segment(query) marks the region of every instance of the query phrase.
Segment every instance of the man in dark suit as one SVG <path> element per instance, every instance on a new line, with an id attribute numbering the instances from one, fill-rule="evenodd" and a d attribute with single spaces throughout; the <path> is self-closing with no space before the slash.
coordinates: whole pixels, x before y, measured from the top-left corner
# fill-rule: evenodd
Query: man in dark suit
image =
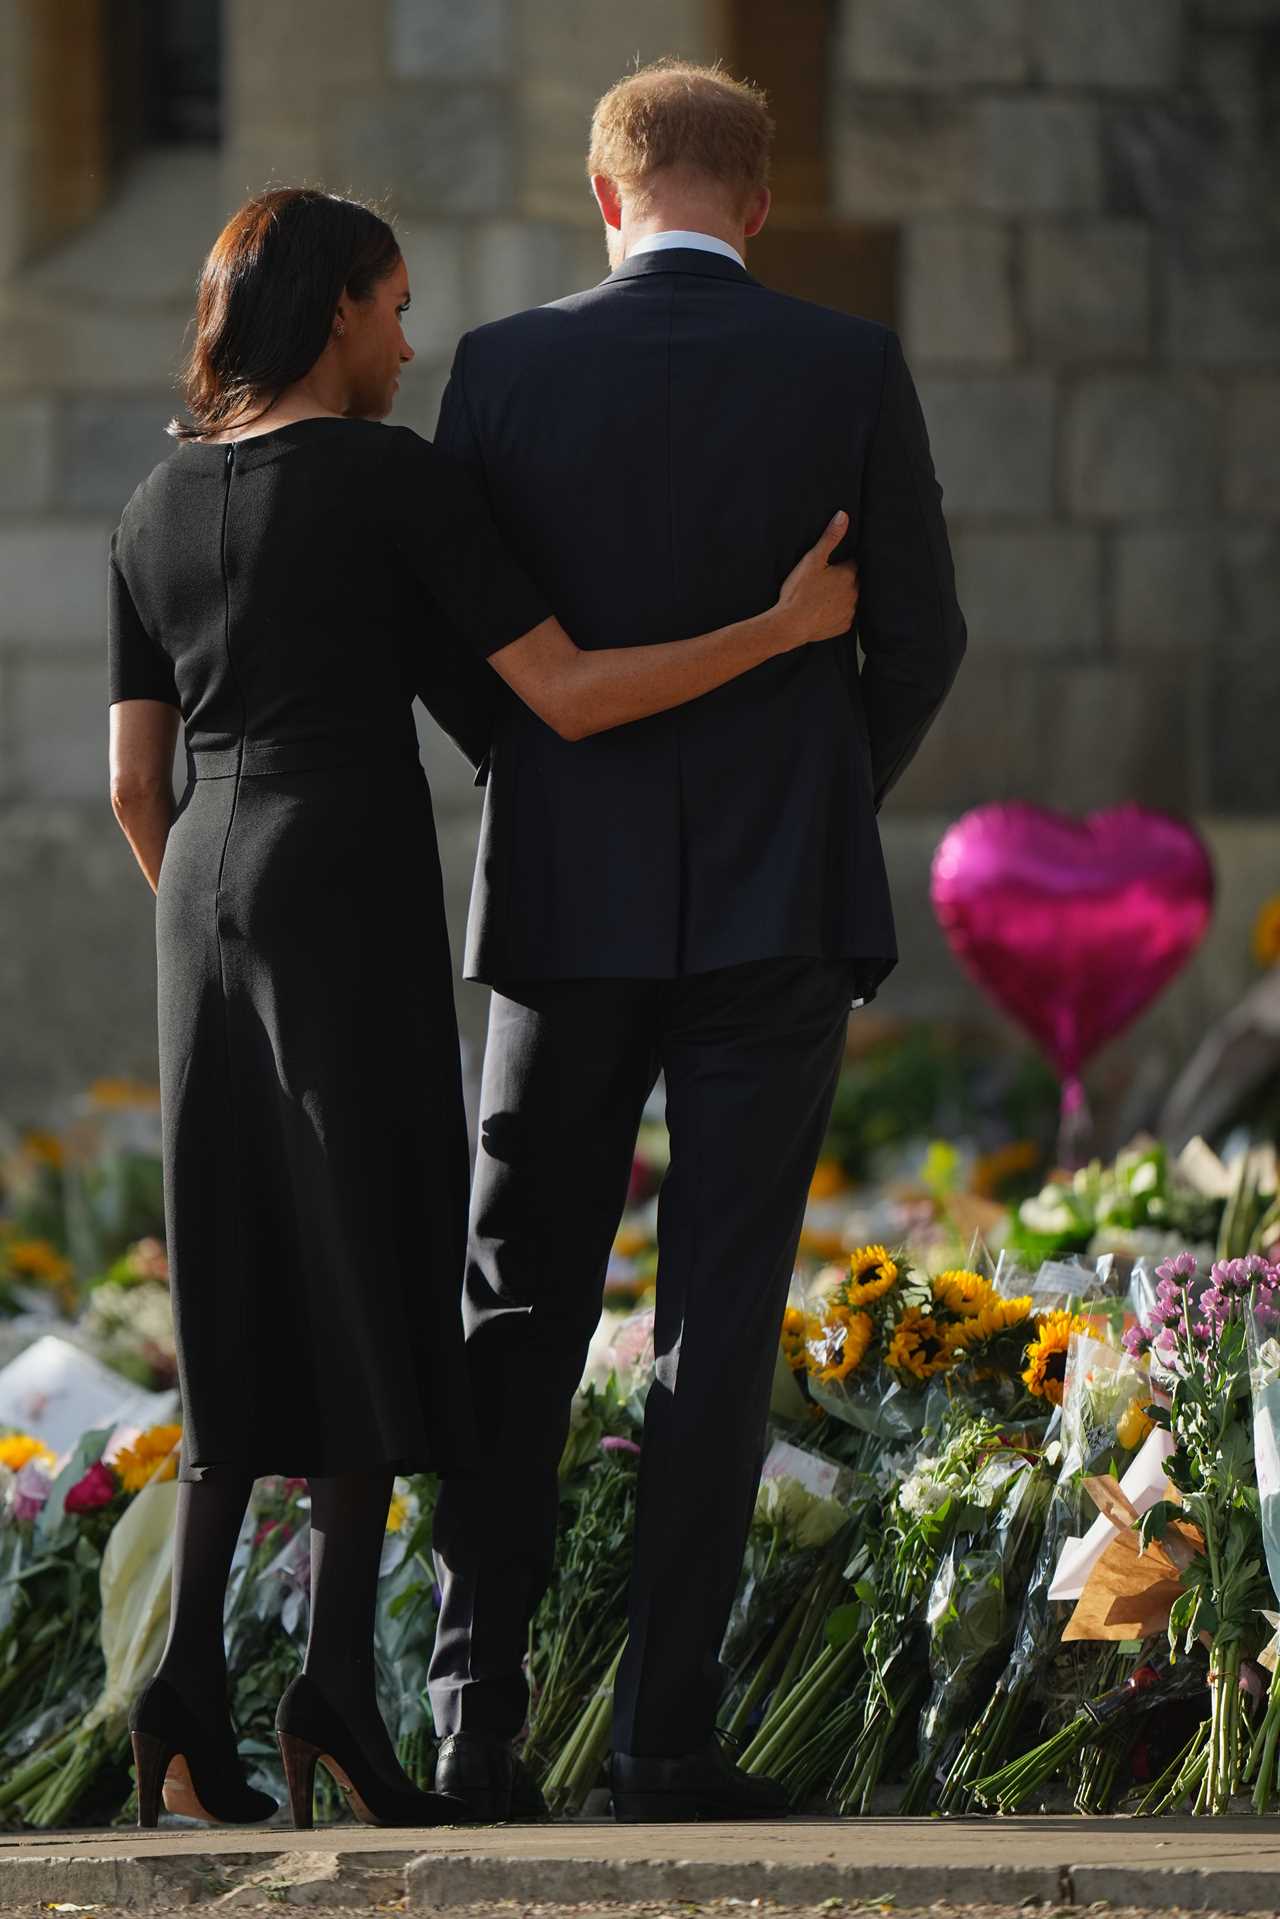
<path id="1" fill-rule="evenodd" d="M 883 326 L 775 294 L 749 276 L 741 254 L 766 217 L 770 123 L 762 95 L 716 71 L 667 62 L 624 79 L 597 107 L 589 166 L 614 270 L 599 288 L 475 331 L 458 346 L 437 442 L 480 472 L 499 526 L 580 647 L 643 645 L 685 637 L 760 610 L 836 508 L 847 508 L 862 592 L 855 636 L 781 657 L 688 705 L 582 741 L 566 742 L 498 687 L 465 973 L 493 986 L 466 1284 L 468 1347 L 488 1442 L 475 1471 L 445 1479 L 435 1531 L 443 1598 L 430 1690 L 442 1746 L 436 1782 L 491 1819 L 535 1811 L 537 1794 L 511 1757 L 528 1705 L 522 1665 L 529 1621 L 552 1572 L 560 1455 L 626 1191 L 641 1109 L 663 1074 L 672 1159 L 660 1200 L 655 1379 L 646 1405 L 626 1648 L 615 1685 L 613 1795 L 619 1819 L 726 1817 L 780 1812 L 781 1791 L 734 1768 L 715 1738 L 722 1641 L 756 1495 L 777 1341 L 809 1185 L 829 1117 L 851 1006 L 869 999 L 896 962 L 895 934 L 875 815 L 949 691 L 966 638 L 923 419 L 897 337 Z"/>

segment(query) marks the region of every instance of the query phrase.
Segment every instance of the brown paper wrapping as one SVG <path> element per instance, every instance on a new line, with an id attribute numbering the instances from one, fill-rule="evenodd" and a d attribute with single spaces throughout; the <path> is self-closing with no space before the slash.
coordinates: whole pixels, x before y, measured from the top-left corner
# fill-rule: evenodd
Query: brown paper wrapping
<path id="1" fill-rule="evenodd" d="M 1182 1573 L 1204 1546 L 1200 1530 L 1185 1520 L 1170 1521 L 1164 1539 L 1143 1549 L 1135 1527 L 1139 1516 L 1115 1480 L 1102 1476 L 1085 1480 L 1086 1488 L 1100 1511 L 1122 1530 L 1105 1550 L 1091 1572 L 1062 1637 L 1066 1640 L 1127 1641 L 1155 1635 L 1167 1630 L 1170 1611 L 1182 1588 Z"/>

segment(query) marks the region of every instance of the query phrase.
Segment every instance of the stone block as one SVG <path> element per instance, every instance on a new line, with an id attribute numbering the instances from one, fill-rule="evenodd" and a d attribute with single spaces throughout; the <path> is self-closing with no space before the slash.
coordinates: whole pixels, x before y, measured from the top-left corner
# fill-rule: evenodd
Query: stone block
<path id="1" fill-rule="evenodd" d="M 561 298 L 585 285 L 572 271 L 574 231 L 556 223 L 519 220 L 472 223 L 466 234 L 466 259 L 469 324 L 481 324 Z"/>
<path id="2" fill-rule="evenodd" d="M 1214 504 L 1217 397 L 1208 383 L 1186 378 L 1099 373 L 1080 383 L 1068 408 L 1064 440 L 1068 505 L 1080 518 L 1126 520 L 1169 518 L 1208 512 Z"/>
<path id="3" fill-rule="evenodd" d="M 331 177 L 361 195 L 390 196 L 398 213 L 473 215 L 501 211 L 513 198 L 512 112 L 509 94 L 502 87 L 476 84 L 422 85 L 400 87 L 395 93 L 340 98 L 336 105 L 331 140 Z"/>
<path id="4" fill-rule="evenodd" d="M 922 378 L 918 384 L 947 515 L 1000 516 L 1045 519 L 1053 510 L 1055 390 L 1053 380 L 1046 374 L 1020 373 Z"/>
<path id="5" fill-rule="evenodd" d="M 1117 536 L 1114 567 L 1113 633 L 1118 646 L 1135 652 L 1154 653 L 1211 646 L 1224 617 L 1217 539 L 1196 527 L 1133 529 Z"/>
<path id="6" fill-rule="evenodd" d="M 1091 212 L 1101 205 L 1103 173 L 1099 110 L 1092 101 L 1031 94 L 987 97 L 978 105 L 976 203 L 986 210 L 1006 213 Z"/>
<path id="7" fill-rule="evenodd" d="M 107 522 L 41 520 L 33 523 L 0 526 L 0 579 L 5 584 L 0 600 L 0 638 L 36 645 L 61 647 L 92 644 L 99 635 L 105 636 L 107 563 L 111 525 Z"/>
<path id="8" fill-rule="evenodd" d="M 1192 0 L 1193 10 L 1196 16 L 1212 23 L 1244 26 L 1263 25 L 1280 20 L 1280 0 Z"/>
<path id="9" fill-rule="evenodd" d="M 964 98 L 898 94 L 881 96 L 861 88 L 842 93 L 834 108 L 832 147 L 834 209 L 845 217 L 888 220 L 972 206 L 977 150 L 975 107 Z"/>
<path id="10" fill-rule="evenodd" d="M 1031 0 L 1029 19 L 1033 65 L 1037 75 L 1052 85 L 1109 87 L 1154 90 L 1174 86 L 1180 77 L 1184 45 L 1185 11 L 1181 0 L 1079 0 Z"/>
<path id="11" fill-rule="evenodd" d="M 1218 259 L 1183 252 L 1170 257 L 1167 284 L 1168 304 L 1166 333 L 1169 356 L 1177 362 L 1215 367 L 1280 364 L 1280 268 L 1272 258 Z"/>
<path id="12" fill-rule="evenodd" d="M 981 651 L 989 646 L 1034 656 L 1086 655 L 1099 649 L 1102 638 L 1102 568 L 1099 536 L 1087 530 L 1063 528 L 1022 528 L 1006 530 L 960 530 L 953 541 L 959 599 L 968 625 L 971 646 Z"/>
<path id="13" fill-rule="evenodd" d="M 1028 347 L 1035 358 L 1063 361 L 1140 358 L 1149 352 L 1151 341 L 1151 236 L 1146 226 L 1136 221 L 1073 222 L 1033 225 L 1025 237 L 1023 260 L 1024 314 Z"/>
<path id="14" fill-rule="evenodd" d="M 514 36 L 510 0 L 409 0 L 390 0 L 388 39 L 391 71 L 396 78 L 502 78 L 510 71 Z"/>
<path id="15" fill-rule="evenodd" d="M 973 650 L 966 658 L 956 684 L 917 753 L 886 803 L 896 819 L 904 814 L 938 813 L 952 816 L 973 806 L 1035 794 L 1037 786 L 1036 747 L 1033 742 L 1035 676 L 1042 668 L 1017 655 L 983 647 L 975 625 Z"/>
<path id="16" fill-rule="evenodd" d="M 60 411 L 57 440 L 57 491 L 60 504 L 69 511 L 120 514 L 134 490 L 157 464 L 173 453 L 176 443 L 164 430 L 177 409 L 176 395 L 160 393 L 150 398 L 92 396 L 68 398 Z"/>
<path id="17" fill-rule="evenodd" d="M 855 0 L 845 7 L 841 41 L 842 63 L 848 76 L 861 84 L 934 88 L 948 92 L 972 84 L 1016 85 L 1027 73 L 1027 53 L 1021 6 L 1006 0 L 912 0 Z"/>
<path id="18" fill-rule="evenodd" d="M 190 312 L 164 308 L 115 309 L 81 300 L 45 301 L 27 299 L 20 289 L 0 289 L 0 394 L 26 397 L 33 392 L 120 391 L 150 392 L 176 379 L 182 356 L 184 335 Z"/>
<path id="19" fill-rule="evenodd" d="M 54 466 L 54 415 L 52 403 L 46 398 L 12 398 L 0 399 L 0 513 L 35 513 L 48 506 L 52 497 Z"/>
<path id="20" fill-rule="evenodd" d="M 1214 251 L 1225 243 L 1232 249 L 1257 243 L 1258 214 L 1266 215 L 1265 194 L 1258 165 L 1236 137 L 1219 107 L 1205 97 L 1205 81 L 1198 73 L 1195 97 L 1186 90 L 1158 101 L 1117 101 L 1109 103 L 1104 121 L 1103 140 L 1106 205 L 1116 215 L 1146 219 L 1182 246 L 1200 243 Z"/>
<path id="21" fill-rule="evenodd" d="M 904 236 L 902 275 L 904 312 L 903 337 L 909 355 L 916 361 L 1008 364 L 1015 356 L 1016 338 L 1013 293 L 1013 234 L 1007 226 L 992 221 L 937 218 L 910 222 Z"/>
<path id="22" fill-rule="evenodd" d="M 440 402 L 449 377 L 452 358 L 452 353 L 448 359 L 430 360 L 420 356 L 403 371 L 401 388 L 392 418 L 394 424 L 406 426 L 428 439 L 434 439 L 439 413 Z"/>
<path id="23" fill-rule="evenodd" d="M 397 233 L 409 275 L 411 306 L 405 322 L 406 335 L 415 352 L 429 358 L 451 357 L 458 339 L 471 318 L 464 292 L 463 227 L 455 224 L 429 224 L 405 220 L 397 224 Z"/>
<path id="24" fill-rule="evenodd" d="M 11 662 L 8 678 L 12 705 L 9 788 L 17 798 L 44 800 L 98 801 L 107 806 L 108 710 L 104 657 L 80 652 L 50 661 L 28 654 Z"/>
<path id="25" fill-rule="evenodd" d="M 1226 547 L 1224 618 L 1213 649 L 1213 670 L 1207 685 L 1206 741 L 1209 764 L 1209 803 L 1216 811 L 1274 816 L 1277 808 L 1276 715 L 1280 710 L 1280 650 L 1275 643 L 1275 609 L 1280 600 L 1280 534 L 1269 528 L 1254 528 L 1232 536 Z"/>
<path id="26" fill-rule="evenodd" d="M 1135 802 L 1154 807 L 1190 811 L 1197 802 L 1187 772 L 1192 759 L 1192 716 L 1198 708 L 1197 685 L 1178 660 L 1152 658 L 1137 662 L 1040 668 L 1033 689 L 1036 773 L 1027 790 L 1041 804 L 1080 812 Z"/>
<path id="27" fill-rule="evenodd" d="M 1280 378 L 1251 378 L 1238 382 L 1232 389 L 1228 414 L 1225 483 L 1225 504 L 1232 513 L 1280 518 Z"/>

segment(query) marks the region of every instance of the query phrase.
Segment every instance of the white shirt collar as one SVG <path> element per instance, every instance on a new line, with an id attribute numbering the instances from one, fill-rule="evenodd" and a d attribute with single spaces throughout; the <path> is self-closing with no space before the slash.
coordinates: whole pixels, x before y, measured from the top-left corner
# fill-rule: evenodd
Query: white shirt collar
<path id="1" fill-rule="evenodd" d="M 633 244 L 628 250 L 627 258 L 650 252 L 672 249 L 685 249 L 705 251 L 729 258 L 745 269 L 745 260 L 737 250 L 718 237 L 695 231 L 683 230 L 669 230 L 648 235 Z"/>

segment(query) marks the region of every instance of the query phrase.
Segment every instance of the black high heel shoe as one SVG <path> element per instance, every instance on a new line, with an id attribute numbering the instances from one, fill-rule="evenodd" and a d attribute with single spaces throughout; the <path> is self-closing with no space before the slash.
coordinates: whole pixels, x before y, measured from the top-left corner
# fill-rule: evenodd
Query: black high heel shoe
<path id="1" fill-rule="evenodd" d="M 276 1800 L 246 1784 L 230 1724 L 211 1732 L 197 1719 L 173 1687 L 158 1675 L 145 1687 L 132 1706 L 128 1720 L 136 1771 L 139 1828 L 156 1828 L 161 1808 L 216 1824 L 253 1824 L 269 1819 L 278 1809 Z"/>
<path id="2" fill-rule="evenodd" d="M 323 1763 L 358 1819 L 367 1825 L 417 1827 L 468 1823 L 468 1807 L 444 1794 L 420 1791 L 405 1779 L 403 1787 L 388 1782 L 376 1771 L 344 1722 L 306 1672 L 295 1678 L 282 1697 L 276 1714 L 276 1731 L 284 1769 L 294 1827 L 304 1831 L 314 1827 L 313 1792 L 316 1764 Z"/>

